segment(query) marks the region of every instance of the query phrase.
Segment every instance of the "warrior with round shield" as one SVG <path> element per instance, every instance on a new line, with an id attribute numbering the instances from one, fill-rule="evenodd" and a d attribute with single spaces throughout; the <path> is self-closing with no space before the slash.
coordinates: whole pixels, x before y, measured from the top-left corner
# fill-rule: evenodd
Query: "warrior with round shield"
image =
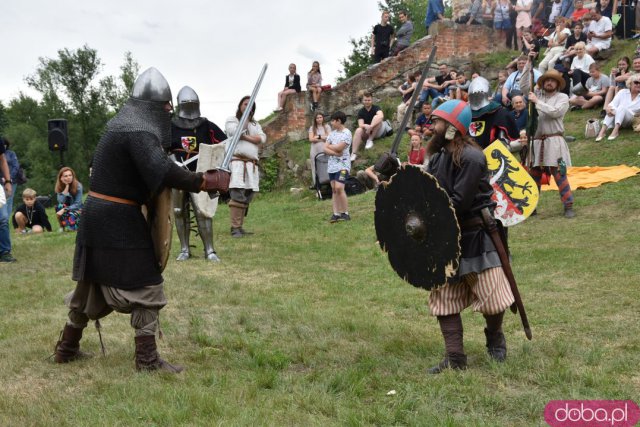
<path id="1" fill-rule="evenodd" d="M 178 163 L 184 163 L 198 154 L 203 144 L 217 144 L 226 139 L 226 135 L 216 124 L 201 116 L 199 96 L 190 86 L 184 86 L 177 95 L 178 113 L 172 120 L 172 133 L 170 151 Z M 181 249 L 176 261 L 185 261 L 191 257 L 189 242 L 191 227 L 191 219 L 189 213 L 190 209 L 195 217 L 199 235 L 203 242 L 205 259 L 212 261 L 220 261 L 213 246 L 213 230 L 212 219 L 217 207 L 218 198 L 201 197 L 184 190 L 174 189 L 172 196 L 177 233 L 180 241 Z M 199 156 L 198 160 L 189 162 L 186 166 L 190 171 L 196 171 L 198 162 L 206 161 L 209 157 Z M 219 165 L 209 164 L 205 169 L 197 168 L 201 170 L 212 169 Z"/>
<path id="2" fill-rule="evenodd" d="M 76 241 L 72 278 L 77 282 L 75 290 L 66 298 L 69 309 L 68 320 L 55 347 L 55 363 L 66 363 L 87 355 L 80 350 L 80 340 L 89 320 L 97 320 L 114 311 L 131 314 L 131 325 L 135 330 L 135 364 L 137 370 L 163 370 L 174 373 L 180 372 L 183 368 L 164 361 L 158 355 L 155 338 L 158 327 L 159 312 L 167 303 L 164 293 L 162 271 L 167 262 L 168 250 L 164 239 L 154 239 L 158 225 L 170 229 L 170 188 L 191 192 L 220 190 L 220 186 L 211 184 L 211 176 L 216 171 L 208 171 L 204 174 L 187 171 L 170 160 L 163 148 L 169 145 L 171 138 L 171 90 L 164 76 L 154 68 L 149 68 L 135 80 L 131 97 L 108 124 L 95 152 L 90 187 Z M 146 205 L 146 217 L 140 207 Z M 154 203 L 159 198 L 163 199 L 161 203 Z"/>
<path id="3" fill-rule="evenodd" d="M 456 278 L 444 286 L 431 291 L 429 299 L 430 313 L 437 317 L 445 341 L 446 357 L 428 372 L 435 374 L 448 368 L 465 370 L 467 362 L 463 347 L 463 328 L 460 312 L 471 305 L 474 311 L 480 311 L 487 321 L 485 330 L 487 351 L 494 360 L 501 362 L 506 359 L 506 341 L 502 329 L 503 312 L 515 301 L 502 265 L 499 254 L 483 224 L 481 212 L 484 208 L 494 209 L 494 202 L 490 199 L 493 189 L 489 182 L 489 175 L 485 155 L 472 138 L 467 135 L 472 118 L 472 111 L 464 101 L 452 100 L 444 103 L 433 112 L 434 134 L 427 147 L 431 156 L 428 166 L 428 170 L 450 197 L 461 232 L 461 256 Z"/>

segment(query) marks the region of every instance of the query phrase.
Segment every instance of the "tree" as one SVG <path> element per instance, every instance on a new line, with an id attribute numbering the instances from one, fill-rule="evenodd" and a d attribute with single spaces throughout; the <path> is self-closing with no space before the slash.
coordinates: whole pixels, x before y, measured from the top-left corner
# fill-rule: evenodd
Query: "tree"
<path id="1" fill-rule="evenodd" d="M 339 60 L 343 68 L 341 75 L 337 78 L 338 82 L 348 79 L 348 78 L 357 74 L 364 70 L 373 63 L 372 58 L 369 54 L 370 46 L 370 36 L 364 36 L 356 40 L 352 38 L 348 42 L 352 45 L 352 52 L 347 58 Z"/>
<path id="2" fill-rule="evenodd" d="M 395 29 L 401 25 L 398 16 L 400 11 L 406 11 L 413 22 L 414 26 L 414 32 L 412 38 L 412 42 L 418 40 L 426 35 L 426 30 L 423 24 L 427 3 L 427 0 L 415 0 L 411 1 L 395 0 L 378 1 L 378 7 L 380 11 L 388 10 L 391 15 L 391 19 L 390 23 Z M 368 34 L 356 39 L 351 38 L 348 42 L 352 45 L 352 50 L 348 57 L 339 61 L 343 68 L 337 82 L 345 80 L 359 73 L 364 70 L 373 63 L 372 57 L 369 55 L 370 47 L 371 30 Z"/>
<path id="3" fill-rule="evenodd" d="M 65 118 L 68 122 L 69 150 L 65 153 L 65 164 L 73 168 L 82 182 L 88 185 L 88 167 L 97 144 L 107 122 L 128 98 L 139 70 L 139 66 L 130 53 L 126 52 L 120 74 L 117 78 L 110 76 L 101 77 L 102 63 L 96 51 L 86 45 L 76 50 L 60 49 L 56 58 L 40 58 L 35 72 L 24 80 L 42 96 L 40 101 L 20 93 L 17 99 L 11 100 L 5 114 L 8 122 L 4 132 L 10 138 L 29 179 L 29 186 L 44 195 L 52 192 L 60 160 L 57 154 L 49 153 L 47 145 L 47 120 L 55 118 Z M 0 131 L 2 126 L 2 111 L 0 107 Z"/>

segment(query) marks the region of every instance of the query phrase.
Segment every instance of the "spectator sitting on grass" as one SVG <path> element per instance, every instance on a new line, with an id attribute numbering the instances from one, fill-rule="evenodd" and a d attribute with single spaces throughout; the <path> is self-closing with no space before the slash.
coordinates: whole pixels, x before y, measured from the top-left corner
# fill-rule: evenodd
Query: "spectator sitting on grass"
<path id="1" fill-rule="evenodd" d="M 384 114 L 382 110 L 379 106 L 373 104 L 372 93 L 367 92 L 362 95 L 363 108 L 359 110 L 357 118 L 358 126 L 355 132 L 353 140 L 353 149 L 351 157 L 351 161 L 355 160 L 362 141 L 366 141 L 365 149 L 369 149 L 373 147 L 373 140 L 385 136 L 387 128 L 384 124 Z"/>
<path id="2" fill-rule="evenodd" d="M 44 208 L 36 199 L 36 191 L 30 188 L 26 188 L 22 194 L 23 204 L 18 207 L 12 219 L 13 226 L 17 233 L 26 233 L 30 231 L 34 233 L 42 233 L 45 229 L 51 232 L 52 228 Z"/>
<path id="3" fill-rule="evenodd" d="M 399 123 L 401 123 L 408 109 L 411 98 L 416 87 L 416 77 L 414 73 L 407 74 L 407 79 L 398 89 L 402 95 L 402 102 L 398 105 L 397 110 L 397 114 L 396 118 Z"/>
<path id="4" fill-rule="evenodd" d="M 589 68 L 590 77 L 586 82 L 586 86 L 587 92 L 582 95 L 574 95 L 569 99 L 569 103 L 572 105 L 571 109 L 588 109 L 595 108 L 603 104 L 605 96 L 610 85 L 609 77 L 601 73 L 597 63 L 592 63 Z"/>
<path id="5" fill-rule="evenodd" d="M 589 26 L 587 35 L 589 42 L 586 47 L 588 53 L 592 56 L 596 55 L 599 52 L 610 48 L 613 32 L 612 20 L 607 17 L 602 15 L 600 8 L 596 6 L 591 13 L 593 20 Z"/>
<path id="6" fill-rule="evenodd" d="M 519 132 L 525 129 L 527 124 L 528 116 L 527 104 L 525 99 L 523 95 L 515 95 L 511 100 L 513 108 L 511 112 L 515 119 L 516 125 Z"/>
<path id="7" fill-rule="evenodd" d="M 410 149 L 408 155 L 408 165 L 417 165 L 421 166 L 424 162 L 426 150 L 422 145 L 422 139 L 420 135 L 416 134 L 411 136 L 410 143 Z"/>
<path id="8" fill-rule="evenodd" d="M 617 63 L 617 67 L 612 68 L 610 75 L 611 86 L 607 92 L 601 113 L 601 117 L 604 118 L 606 114 L 605 110 L 616 94 L 621 90 L 626 88 L 626 81 L 633 73 L 631 70 L 631 60 L 626 56 L 620 58 Z M 640 63 L 640 57 L 638 62 Z"/>
<path id="9" fill-rule="evenodd" d="M 450 97 L 453 99 L 457 99 L 462 100 L 466 102 L 468 99 L 468 90 L 470 83 L 469 79 L 468 81 L 464 72 L 460 72 L 456 77 L 456 82 L 455 86 L 455 91 L 450 91 Z"/>
<path id="10" fill-rule="evenodd" d="M 75 173 L 70 167 L 64 167 L 60 169 L 56 182 L 55 189 L 57 200 L 56 213 L 58 221 L 62 231 L 77 231 L 79 226 L 79 220 L 83 204 L 82 200 L 83 190 L 82 184 L 77 179 Z"/>
<path id="11" fill-rule="evenodd" d="M 631 127 L 633 120 L 640 112 L 640 74 L 632 74 L 627 80 L 626 84 L 628 89 L 624 89 L 618 92 L 611 102 L 606 108 L 607 115 L 603 121 L 603 125 L 597 138 L 596 141 L 600 141 L 605 135 L 607 130 L 613 127 L 611 134 L 608 139 L 613 140 L 618 136 L 620 128 Z"/>
<path id="12" fill-rule="evenodd" d="M 422 110 L 421 114 L 417 117 L 414 128 L 407 131 L 410 136 L 417 135 L 421 136 L 425 140 L 429 139 L 433 135 L 432 130 L 432 122 L 431 118 L 432 108 L 431 104 L 425 102 L 422 106 Z"/>
<path id="13" fill-rule="evenodd" d="M 567 39 L 565 45 L 565 52 L 561 55 L 559 59 L 563 61 L 566 59 L 570 59 L 576 55 L 575 47 L 577 43 L 582 42 L 586 44 L 587 40 L 587 35 L 583 31 L 584 27 L 581 22 L 577 22 L 573 27 L 573 32 Z"/>

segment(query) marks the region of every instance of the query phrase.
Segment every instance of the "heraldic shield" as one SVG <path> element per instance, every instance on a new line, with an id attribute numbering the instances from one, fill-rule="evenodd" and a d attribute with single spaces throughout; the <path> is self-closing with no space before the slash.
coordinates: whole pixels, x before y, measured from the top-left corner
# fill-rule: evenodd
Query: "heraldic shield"
<path id="1" fill-rule="evenodd" d="M 459 265 L 460 251 L 460 230 L 450 198 L 439 185 L 435 177 L 425 172 L 419 167 L 406 165 L 401 167 L 388 183 L 384 183 L 378 189 L 375 202 L 375 225 L 378 242 L 383 250 L 387 252 L 391 266 L 400 277 L 414 286 L 428 290 L 435 289 L 446 284 L 456 273 Z"/>
<path id="2" fill-rule="evenodd" d="M 515 225 L 525 220 L 536 208 L 539 198 L 539 192 L 535 182 L 524 167 L 520 164 L 501 140 L 496 140 L 484 149 L 489 171 L 491 176 L 490 181 L 494 189 L 493 199 L 497 204 L 494 214 L 506 227 Z"/>

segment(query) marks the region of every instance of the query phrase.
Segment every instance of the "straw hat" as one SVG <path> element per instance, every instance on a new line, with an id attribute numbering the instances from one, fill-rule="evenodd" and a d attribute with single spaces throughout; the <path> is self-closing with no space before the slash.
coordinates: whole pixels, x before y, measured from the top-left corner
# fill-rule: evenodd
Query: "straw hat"
<path id="1" fill-rule="evenodd" d="M 557 81 L 558 85 L 558 91 L 562 91 L 565 86 L 565 81 L 561 73 L 556 70 L 549 70 L 539 77 L 537 84 L 538 88 L 543 88 L 544 82 L 548 79 L 553 79 Z"/>

